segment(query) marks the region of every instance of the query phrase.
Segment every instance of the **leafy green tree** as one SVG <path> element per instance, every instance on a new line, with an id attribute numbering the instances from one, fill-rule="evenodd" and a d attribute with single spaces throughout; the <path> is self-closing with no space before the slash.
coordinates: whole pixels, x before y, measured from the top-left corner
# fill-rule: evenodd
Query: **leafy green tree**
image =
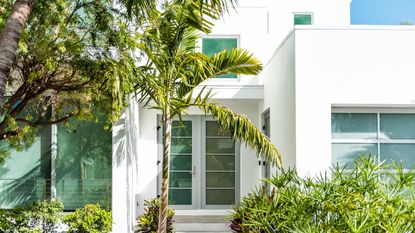
<path id="1" fill-rule="evenodd" d="M 162 114 L 163 142 L 162 181 L 158 232 L 166 232 L 168 215 L 169 161 L 170 155 L 172 118 L 181 117 L 190 106 L 198 107 L 206 113 L 217 119 L 220 126 L 230 131 L 233 138 L 244 141 L 251 147 L 256 150 L 257 154 L 278 165 L 281 165 L 281 157 L 278 151 L 265 135 L 245 116 L 233 113 L 231 110 L 210 101 L 211 94 L 209 90 L 201 90 L 197 95 L 193 95 L 194 89 L 209 78 L 228 73 L 254 75 L 259 73 L 262 69 L 262 64 L 253 55 L 242 49 L 225 50 L 209 57 L 197 51 L 194 43 L 199 39 L 201 33 L 209 33 L 212 25 L 211 20 L 217 19 L 224 10 L 223 8 L 217 9 L 217 4 L 226 4 L 226 1 L 185 1 L 174 0 L 163 2 L 162 7 L 157 7 L 150 1 L 138 1 L 148 3 L 142 9 L 141 15 L 144 15 L 143 30 L 138 46 L 146 60 L 136 69 L 137 85 L 137 94 L 140 98 L 140 102 L 145 103 L 152 108 L 160 110 Z"/>
<path id="2" fill-rule="evenodd" d="M 10 72 L 12 68 L 13 63 L 15 59 L 17 47 L 22 33 L 29 15 L 36 1 L 37 0 L 16 0 L 12 7 L 12 11 L 6 22 L 6 24 L 0 37 L 0 121 L 4 116 L 4 110 L 3 105 L 4 101 L 4 97 L 6 90 L 6 85 L 8 81 Z"/>
<path id="3" fill-rule="evenodd" d="M 0 142 L 6 139 L 11 146 L 18 149 L 22 149 L 33 141 L 36 126 L 63 122 L 74 116 L 81 118 L 92 118 L 91 109 L 98 105 L 101 111 L 108 115 L 109 122 L 116 118 L 121 109 L 126 106 L 126 97 L 123 93 L 130 93 L 133 87 L 128 81 L 132 76 L 132 69 L 137 58 L 133 52 L 136 34 L 135 25 L 127 20 L 126 13 L 122 4 L 116 4 L 109 0 L 38 0 L 33 8 L 28 20 L 28 24 L 21 36 L 11 74 L 8 78 L 7 95 L 3 108 L 6 114 L 4 120 L 0 120 Z M 11 8 L 11 0 L 0 0 L 0 28 L 6 29 L 7 24 L 5 20 Z"/>

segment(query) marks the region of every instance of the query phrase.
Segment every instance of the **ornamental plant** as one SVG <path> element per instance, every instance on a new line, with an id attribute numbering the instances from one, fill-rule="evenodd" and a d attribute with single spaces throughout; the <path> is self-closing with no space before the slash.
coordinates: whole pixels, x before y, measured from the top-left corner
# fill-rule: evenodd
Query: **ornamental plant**
<path id="1" fill-rule="evenodd" d="M 112 228 L 112 215 L 111 211 L 108 211 L 100 208 L 99 204 L 88 204 L 83 207 L 85 208 L 78 209 L 74 212 L 65 216 L 64 223 L 68 225 L 68 233 L 106 233 L 111 232 Z"/>
<path id="2" fill-rule="evenodd" d="M 145 201 L 145 213 L 137 219 L 138 221 L 136 233 L 152 233 L 157 232 L 158 226 L 158 220 L 160 204 L 160 200 L 158 199 L 151 199 Z M 168 209 L 167 222 L 167 232 L 169 233 L 173 232 L 173 221 L 174 211 L 170 209 Z"/>
<path id="3" fill-rule="evenodd" d="M 295 170 L 282 171 L 280 175 L 275 176 L 267 181 L 271 187 L 270 193 L 261 188 L 243 199 L 241 205 L 233 210 L 230 228 L 235 232 L 330 232 L 334 233 L 341 232 L 393 232 L 398 233 L 415 232 L 415 210 L 414 187 L 415 175 L 413 170 L 404 170 L 402 164 L 395 163 L 391 164 L 379 163 L 372 157 L 361 157 L 355 162 L 353 167 L 344 167 L 334 166 L 329 174 L 321 175 L 317 178 L 303 178 L 298 175 Z"/>

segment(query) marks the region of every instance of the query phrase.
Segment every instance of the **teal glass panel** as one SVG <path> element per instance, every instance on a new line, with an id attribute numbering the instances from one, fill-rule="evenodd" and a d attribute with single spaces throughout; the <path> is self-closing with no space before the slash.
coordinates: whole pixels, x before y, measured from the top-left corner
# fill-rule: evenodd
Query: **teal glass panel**
<path id="1" fill-rule="evenodd" d="M 377 144 L 339 144 L 335 143 L 337 144 L 332 144 L 332 163 L 336 165 L 338 164 L 338 165 L 342 167 L 346 165 L 350 166 L 353 165 L 355 160 L 359 157 L 363 155 L 368 156 L 368 155 L 375 156 L 378 154 L 377 149 Z"/>
<path id="2" fill-rule="evenodd" d="M 192 152 L 192 138 L 172 138 L 171 143 L 171 153 L 174 154 L 184 153 L 191 154 Z"/>
<path id="3" fill-rule="evenodd" d="M 377 114 L 373 113 L 332 113 L 331 120 L 331 130 L 333 139 L 377 139 Z"/>
<path id="4" fill-rule="evenodd" d="M 207 172 L 206 175 L 206 184 L 207 188 L 223 188 L 227 187 L 227 188 L 231 187 L 234 188 L 235 186 L 235 173 L 233 172 Z"/>
<path id="5" fill-rule="evenodd" d="M 206 152 L 207 154 L 214 153 L 229 153 L 234 154 L 235 152 L 235 143 L 233 139 L 229 138 L 207 138 L 206 141 Z"/>
<path id="6" fill-rule="evenodd" d="M 51 194 L 50 189 L 51 144 L 51 129 L 49 125 L 44 127 L 40 127 L 33 144 L 28 148 L 21 151 L 17 151 L 9 148 L 7 143 L 3 141 L 0 144 L 0 150 L 4 150 L 8 151 L 9 155 L 3 164 L 0 164 L 0 208 L 6 208 L 4 209 L 20 207 L 35 201 L 50 198 Z"/>
<path id="7" fill-rule="evenodd" d="M 173 170 L 189 170 L 190 172 L 192 165 L 192 159 L 191 155 L 171 155 L 170 162 L 170 169 Z"/>
<path id="8" fill-rule="evenodd" d="M 235 190 L 233 189 L 207 189 L 206 192 L 206 204 L 209 205 L 234 205 L 235 203 Z"/>
<path id="9" fill-rule="evenodd" d="M 207 132 L 206 136 L 231 136 L 230 131 L 225 129 L 221 128 L 216 121 L 206 121 L 206 132 Z"/>
<path id="10" fill-rule="evenodd" d="M 312 23 L 312 15 L 310 14 L 295 14 L 294 17 L 294 25 L 311 25 Z"/>
<path id="11" fill-rule="evenodd" d="M 94 122 L 82 121 L 81 122 L 71 121 L 69 127 L 59 124 L 57 137 L 58 151 L 56 162 L 57 195 L 63 202 L 66 210 L 72 210 L 83 206 L 88 203 L 98 203 L 104 208 L 111 209 L 112 159 L 112 135 L 111 131 L 105 130 L 103 117 L 101 117 L 98 123 Z"/>
<path id="12" fill-rule="evenodd" d="M 385 160 L 385 163 L 391 163 L 394 161 L 398 163 L 402 162 L 403 166 L 408 169 L 413 168 L 411 169 L 415 168 L 415 144 L 381 144 L 380 147 L 380 159 L 381 161 Z"/>
<path id="13" fill-rule="evenodd" d="M 190 121 L 181 121 L 183 122 L 177 121 L 173 121 L 172 126 L 172 136 L 178 136 L 191 137 L 192 135 L 192 122 Z"/>
<path id="14" fill-rule="evenodd" d="M 172 205 L 191 205 L 192 203 L 192 190 L 190 189 L 169 189 L 169 204 Z"/>
<path id="15" fill-rule="evenodd" d="M 203 38 L 202 41 L 202 52 L 208 56 L 213 56 L 213 55 L 226 49 L 226 50 L 230 50 L 238 47 L 237 40 L 237 38 Z M 228 74 L 222 75 L 215 77 L 218 78 L 237 78 L 237 74 L 233 74 Z"/>
<path id="16" fill-rule="evenodd" d="M 192 186 L 192 176 L 191 172 L 172 172 L 174 171 L 170 172 L 170 182 L 169 180 L 170 187 L 181 188 L 191 188 Z"/>
<path id="17" fill-rule="evenodd" d="M 173 137 L 171 143 L 170 178 L 169 201 L 171 205 L 191 205 L 192 201 L 192 121 L 173 121 L 172 128 L 172 133 Z"/>
<path id="18" fill-rule="evenodd" d="M 380 139 L 415 139 L 415 114 L 380 114 Z"/>
<path id="19" fill-rule="evenodd" d="M 206 155 L 206 169 L 209 170 L 235 170 L 235 159 L 234 155 Z"/>

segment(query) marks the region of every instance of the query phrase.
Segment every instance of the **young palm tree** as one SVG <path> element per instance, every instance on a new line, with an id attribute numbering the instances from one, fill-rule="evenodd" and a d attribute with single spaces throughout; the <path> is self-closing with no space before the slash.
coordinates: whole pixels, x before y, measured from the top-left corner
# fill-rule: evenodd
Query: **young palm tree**
<path id="1" fill-rule="evenodd" d="M 243 141 L 257 152 L 261 156 L 276 165 L 281 166 L 281 157 L 278 151 L 265 135 L 245 116 L 236 114 L 229 109 L 209 101 L 211 96 L 209 90 L 202 89 L 197 95 L 192 95 L 196 87 L 207 79 L 220 75 L 229 73 L 254 75 L 259 73 L 262 69 L 262 63 L 245 50 L 239 49 L 225 50 L 209 57 L 197 51 L 195 45 L 196 41 L 200 38 L 200 33 L 209 33 L 211 24 L 207 19 L 216 17 L 210 13 L 215 11 L 211 4 L 197 4 L 198 1 L 166 1 L 159 9 L 153 6 L 151 12 L 147 12 L 145 26 L 138 45 L 146 60 L 146 64 L 138 67 L 136 71 L 137 77 L 136 94 L 140 97 L 140 101 L 153 108 L 159 109 L 162 113 L 163 141 L 162 182 L 158 232 L 166 232 L 166 227 L 168 204 L 169 172 L 169 164 L 171 140 L 172 118 L 181 117 L 189 107 L 194 106 L 198 107 L 206 113 L 213 116 L 221 127 L 230 131 L 233 138 Z"/>

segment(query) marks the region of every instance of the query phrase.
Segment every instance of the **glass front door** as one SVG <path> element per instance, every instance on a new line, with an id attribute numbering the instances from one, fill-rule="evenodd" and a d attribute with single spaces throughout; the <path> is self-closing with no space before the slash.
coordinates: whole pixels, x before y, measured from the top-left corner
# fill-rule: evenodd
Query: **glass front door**
<path id="1" fill-rule="evenodd" d="M 172 129 L 172 141 L 170 167 L 170 177 L 169 200 L 170 205 L 176 209 L 198 209 L 203 208 L 212 209 L 229 208 L 237 203 L 239 199 L 239 170 L 238 144 L 231 138 L 230 133 L 220 129 L 216 121 L 206 117 L 193 117 L 185 118 L 181 121 L 174 121 Z"/>

